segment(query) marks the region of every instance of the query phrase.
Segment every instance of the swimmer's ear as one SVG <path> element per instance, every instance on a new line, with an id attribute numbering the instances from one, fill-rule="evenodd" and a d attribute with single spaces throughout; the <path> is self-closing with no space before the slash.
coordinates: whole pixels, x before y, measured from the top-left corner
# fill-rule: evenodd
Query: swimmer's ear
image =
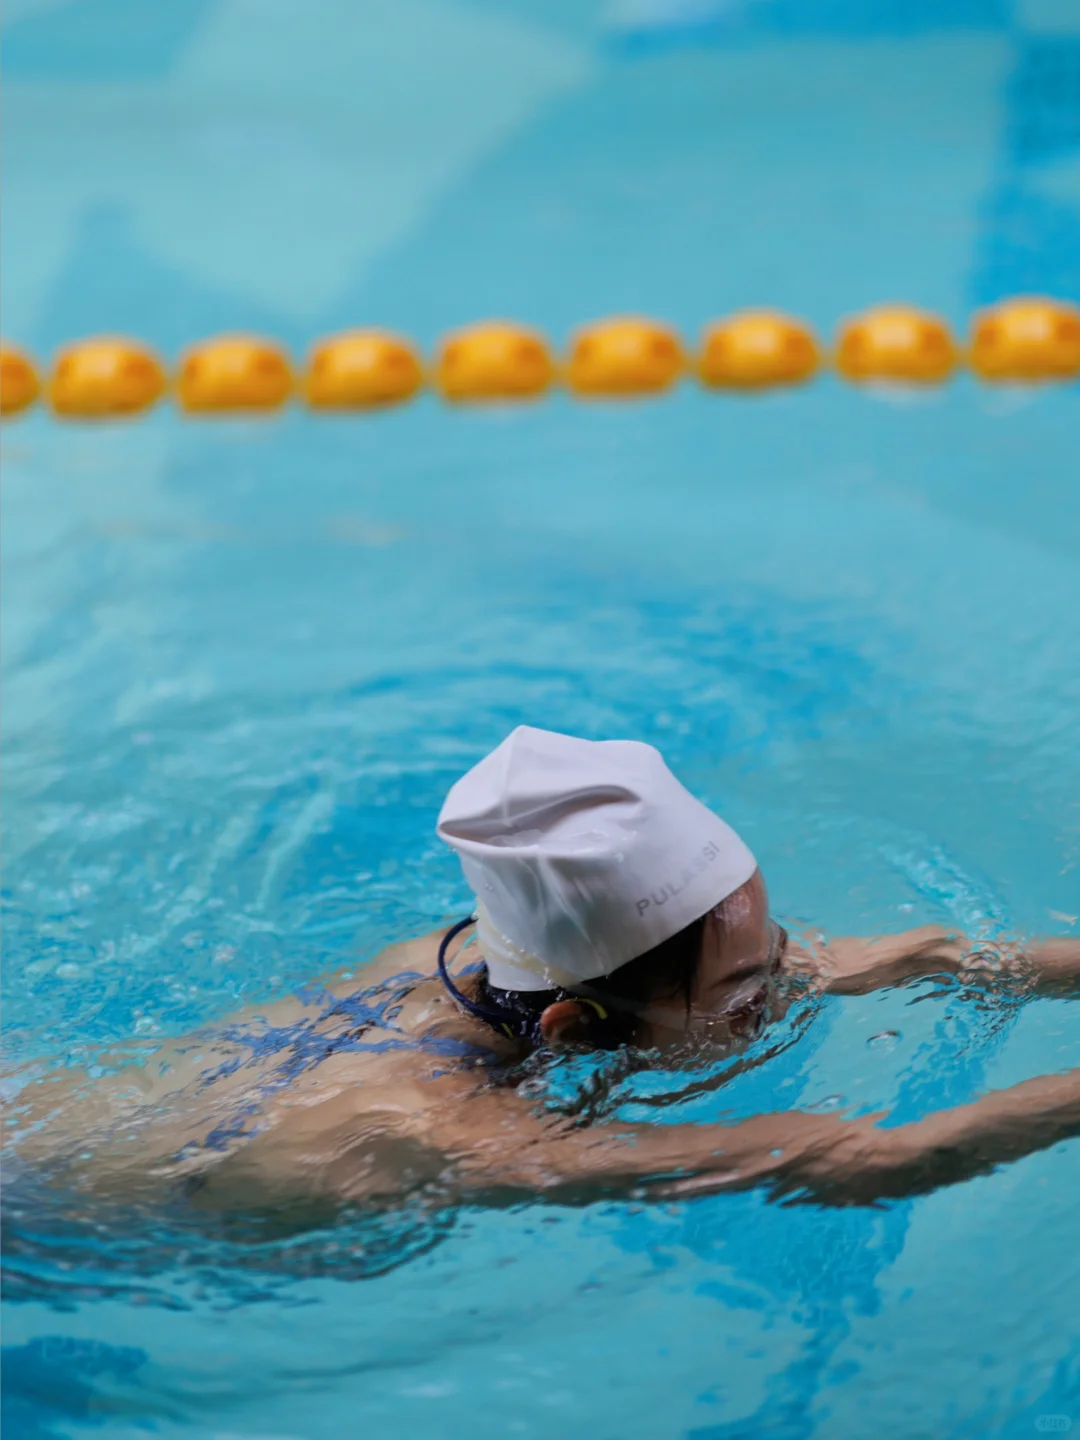
<path id="1" fill-rule="evenodd" d="M 591 1027 L 594 1016 L 591 1008 L 570 999 L 548 1005 L 540 1015 L 539 1025 L 546 1047 L 554 1049 L 592 1044 Z"/>

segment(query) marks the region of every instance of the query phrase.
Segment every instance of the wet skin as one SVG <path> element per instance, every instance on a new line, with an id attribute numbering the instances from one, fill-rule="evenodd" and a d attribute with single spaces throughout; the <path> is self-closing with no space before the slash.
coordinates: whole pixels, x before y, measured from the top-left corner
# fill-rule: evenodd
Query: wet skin
<path id="1" fill-rule="evenodd" d="M 1080 1069 L 1030 1081 L 908 1125 L 881 1130 L 873 1118 L 782 1112 L 728 1125 L 575 1125 L 536 1111 L 513 1086 L 493 1084 L 491 1065 L 513 1065 L 525 1052 L 457 1008 L 433 974 L 440 932 L 392 948 L 356 975 L 330 977 L 317 999 L 280 1001 L 167 1045 L 138 1047 L 140 1060 L 97 1082 L 65 1071 L 26 1085 L 11 1106 L 17 1156 L 79 1190 L 134 1198 L 180 1192 L 194 1206 L 230 1210 L 303 1202 L 392 1203 L 419 1189 L 445 1200 L 500 1202 L 542 1196 L 565 1202 L 631 1194 L 657 1198 L 759 1185 L 832 1203 L 866 1203 L 950 1184 L 1080 1133 Z M 690 1006 L 659 995 L 637 1013 L 635 1043 L 662 1058 L 693 1040 L 717 1054 L 738 1046 L 758 1024 L 781 1013 L 791 984 L 852 996 L 926 975 L 951 975 L 976 984 L 1001 971 L 1015 973 L 1031 994 L 1080 996 L 1080 941 L 1049 940 L 1011 948 L 980 948 L 935 926 L 883 938 L 794 943 L 770 921 L 765 882 L 758 874 L 706 918 Z M 588 1042 L 589 1008 L 569 999 L 547 1008 L 540 1022 L 551 1049 Z"/>

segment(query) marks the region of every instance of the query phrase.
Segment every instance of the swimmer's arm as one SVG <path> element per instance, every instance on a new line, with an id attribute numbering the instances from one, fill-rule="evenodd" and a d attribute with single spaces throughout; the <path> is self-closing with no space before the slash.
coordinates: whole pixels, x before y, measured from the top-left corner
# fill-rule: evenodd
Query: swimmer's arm
<path id="1" fill-rule="evenodd" d="M 835 1205 L 865 1204 L 920 1194 L 974 1177 L 1080 1133 L 1080 1071 L 1037 1078 L 907 1125 L 882 1130 L 873 1116 L 857 1119 L 792 1112 L 760 1116 L 728 1126 L 605 1126 L 554 1133 L 533 1118 L 533 1133 L 518 1125 L 455 1157 L 467 1189 L 479 1198 L 516 1200 L 540 1196 L 567 1204 L 606 1196 L 660 1200 L 762 1186 L 778 1194 L 793 1194 Z"/>
<path id="2" fill-rule="evenodd" d="M 899 934 L 874 938 L 840 937 L 819 945 L 791 946 L 789 965 L 793 972 L 809 974 L 829 993 L 855 995 L 903 983 L 922 976 L 948 974 L 975 981 L 1003 972 L 1027 981 L 1033 994 L 1063 997 L 1080 997 L 1080 939 L 1062 938 L 1035 939 L 1019 944 L 978 943 L 938 926 L 930 925 Z"/>

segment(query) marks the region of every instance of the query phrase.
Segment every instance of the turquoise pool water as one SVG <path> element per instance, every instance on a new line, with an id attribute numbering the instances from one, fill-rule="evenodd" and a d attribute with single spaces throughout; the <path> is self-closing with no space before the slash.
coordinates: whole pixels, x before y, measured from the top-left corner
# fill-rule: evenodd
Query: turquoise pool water
<path id="1" fill-rule="evenodd" d="M 833 381 L 748 402 L 684 389 L 660 402 L 450 413 L 430 398 L 378 418 L 186 424 L 166 410 L 129 427 L 64 428 L 38 414 L 5 430 L 5 1022 L 8 1063 L 84 1064 L 123 1038 L 177 1033 L 460 913 L 467 895 L 432 826 L 448 783 L 518 722 L 656 742 L 683 779 L 738 826 L 761 857 L 780 914 L 843 933 L 927 922 L 1075 934 L 1080 903 L 1080 523 L 1076 390 L 993 391 L 964 380 L 924 396 L 858 393 Z M 843 313 L 896 296 L 964 321 L 974 305 L 1026 289 L 1080 296 L 1080 16 L 1071 0 L 830 0 L 615 4 L 197 0 L 7 0 L 3 329 L 36 351 L 96 329 L 129 330 L 168 350 L 220 328 L 256 327 L 296 345 L 357 320 L 391 324 L 423 341 L 478 315 L 512 313 L 562 340 L 574 322 L 629 308 L 686 328 L 740 304 L 776 303 L 828 330 Z M 470 1212 L 210 1244 L 172 1218 L 90 1230 L 59 1205 L 10 1205 L 5 1234 L 6 1436 L 426 1437 L 1014 1437 L 1080 1417 L 1075 1201 L 1080 1151 L 1074 1143 L 917 1202 L 839 1212 L 730 1195 L 687 1204 Z M 889 1108 L 906 1119 L 1077 1060 L 1076 1005 L 983 1006 L 927 987 L 824 1005 L 781 1056 L 681 1118 L 786 1106 Z"/>

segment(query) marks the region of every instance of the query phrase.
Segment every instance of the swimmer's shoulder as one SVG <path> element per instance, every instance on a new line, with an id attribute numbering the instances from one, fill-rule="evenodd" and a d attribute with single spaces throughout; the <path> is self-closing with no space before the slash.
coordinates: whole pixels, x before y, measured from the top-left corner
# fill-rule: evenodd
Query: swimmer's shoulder
<path id="1" fill-rule="evenodd" d="M 336 996 L 350 995 L 361 989 L 406 977 L 428 979 L 436 974 L 438 949 L 444 930 L 440 928 L 423 935 L 392 944 L 371 960 L 344 967 L 325 979 L 326 988 Z"/>

